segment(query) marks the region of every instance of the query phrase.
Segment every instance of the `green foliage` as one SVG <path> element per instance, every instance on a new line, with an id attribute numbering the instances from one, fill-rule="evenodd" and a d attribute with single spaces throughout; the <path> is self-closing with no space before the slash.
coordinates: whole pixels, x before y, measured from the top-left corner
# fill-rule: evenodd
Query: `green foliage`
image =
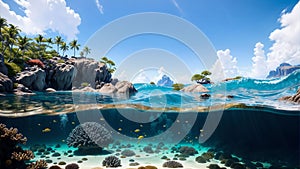
<path id="1" fill-rule="evenodd" d="M 106 64 L 106 66 L 107 66 L 110 73 L 112 73 L 116 70 L 115 63 L 111 60 L 104 56 L 104 57 L 101 58 L 100 62 Z"/>
<path id="2" fill-rule="evenodd" d="M 208 76 L 212 74 L 210 71 L 206 70 L 205 70 L 200 73 L 204 76 Z"/>
<path id="3" fill-rule="evenodd" d="M 8 76 L 11 77 L 15 76 L 17 73 L 21 72 L 22 69 L 21 66 L 13 62 L 5 62 L 6 67 L 7 65 L 8 71 Z"/>
<path id="4" fill-rule="evenodd" d="M 234 79 L 234 80 L 238 80 L 242 78 L 242 76 L 236 76 Z"/>
<path id="5" fill-rule="evenodd" d="M 56 62 L 58 63 L 64 63 L 66 62 L 62 59 L 61 59 Z"/>
<path id="6" fill-rule="evenodd" d="M 180 83 L 176 83 L 172 85 L 173 89 L 173 90 L 177 90 L 177 91 L 181 90 L 184 86 L 184 85 Z"/>
<path id="7" fill-rule="evenodd" d="M 84 83 L 81 83 L 81 87 L 88 87 L 90 84 L 86 82 L 82 82 Z"/>
<path id="8" fill-rule="evenodd" d="M 200 74 L 196 74 L 192 76 L 191 81 L 197 81 L 202 79 L 206 76 L 204 76 Z"/>
<path id="9" fill-rule="evenodd" d="M 13 83 L 13 88 L 16 89 L 18 87 L 18 83 Z"/>
<path id="10" fill-rule="evenodd" d="M 194 74 L 191 79 L 191 81 L 198 81 L 205 78 L 209 80 L 211 79 L 206 76 L 208 76 L 212 74 L 210 71 L 206 70 L 205 70 L 200 73 L 202 74 Z"/>
<path id="11" fill-rule="evenodd" d="M 155 84 L 152 80 L 150 83 L 151 85 L 155 85 Z"/>

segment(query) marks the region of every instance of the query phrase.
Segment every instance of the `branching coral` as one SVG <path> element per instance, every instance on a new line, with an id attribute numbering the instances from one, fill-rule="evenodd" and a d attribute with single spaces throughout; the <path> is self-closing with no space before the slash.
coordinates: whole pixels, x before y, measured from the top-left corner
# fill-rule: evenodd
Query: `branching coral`
<path id="1" fill-rule="evenodd" d="M 34 162 L 36 163 L 32 163 L 25 169 L 46 169 L 47 168 L 47 164 L 45 160 L 40 160 L 38 161 Z"/>
<path id="2" fill-rule="evenodd" d="M 102 165 L 106 167 L 120 167 L 121 165 L 121 161 L 118 157 L 114 156 L 109 156 L 107 157 L 103 160 Z"/>
<path id="3" fill-rule="evenodd" d="M 19 133 L 17 128 L 7 128 L 5 124 L 0 124 L 0 168 L 11 169 L 17 169 L 15 168 L 22 169 L 40 169 L 45 168 L 47 167 L 47 163 L 40 161 L 28 165 L 27 166 L 25 162 L 34 158 L 33 152 L 30 150 L 23 150 L 20 146 L 19 148 L 18 144 L 25 144 L 27 140 L 26 136 L 25 138 L 21 133 Z M 31 166 L 36 166 L 32 168 Z"/>

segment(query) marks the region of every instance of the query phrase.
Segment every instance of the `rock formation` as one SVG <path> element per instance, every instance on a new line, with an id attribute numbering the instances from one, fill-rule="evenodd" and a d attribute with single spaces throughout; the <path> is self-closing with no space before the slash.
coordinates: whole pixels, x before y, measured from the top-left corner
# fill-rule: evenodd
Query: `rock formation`
<path id="1" fill-rule="evenodd" d="M 5 64 L 4 62 L 4 58 L 2 54 L 0 54 L 0 73 L 4 74 L 5 75 L 9 74 L 8 73 L 8 69 Z"/>
<path id="2" fill-rule="evenodd" d="M 13 89 L 13 82 L 5 75 L 1 73 L 0 74 L 0 91 L 1 93 L 6 92 L 11 92 Z"/>
<path id="3" fill-rule="evenodd" d="M 76 75 L 73 81 L 73 86 L 76 87 L 80 87 L 82 83 L 87 83 L 91 85 L 91 87 L 96 87 L 96 83 L 99 84 L 100 82 L 109 83 L 111 80 L 111 74 L 105 64 L 98 62 L 94 60 L 82 59 L 77 59 L 79 60 L 75 60 L 75 62 L 74 66 L 76 70 Z"/>
<path id="4" fill-rule="evenodd" d="M 283 64 L 279 64 L 281 65 L 275 69 L 277 70 L 274 70 L 270 71 L 268 76 L 266 77 L 268 78 L 272 78 L 285 76 L 289 74 L 298 69 L 300 69 L 300 65 L 293 66 L 287 63 L 281 63 Z"/>
<path id="5" fill-rule="evenodd" d="M 33 66 L 22 72 L 18 74 L 16 80 L 17 82 L 22 84 L 26 87 L 32 90 L 39 91 L 43 91 L 46 86 L 46 81 L 45 83 L 46 76 L 46 72 L 42 69 L 37 66 Z"/>
<path id="6" fill-rule="evenodd" d="M 182 90 L 181 88 L 181 91 L 186 92 L 209 92 L 209 90 L 202 85 L 200 84 L 194 84 L 183 88 Z"/>
<path id="7" fill-rule="evenodd" d="M 280 100 L 288 101 L 293 102 L 300 104 L 300 89 L 298 89 L 297 93 L 295 95 L 291 96 L 286 96 L 279 99 Z"/>

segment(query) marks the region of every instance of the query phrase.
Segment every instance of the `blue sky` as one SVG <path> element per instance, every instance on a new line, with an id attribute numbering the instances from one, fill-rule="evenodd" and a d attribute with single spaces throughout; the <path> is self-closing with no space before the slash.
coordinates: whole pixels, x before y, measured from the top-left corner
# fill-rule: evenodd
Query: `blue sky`
<path id="1" fill-rule="evenodd" d="M 158 12 L 170 14 L 177 16 L 193 24 L 204 33 L 214 46 L 220 56 L 224 56 L 224 68 L 228 68 L 228 76 L 232 76 L 240 74 L 257 78 L 263 78 L 269 70 L 274 69 L 279 62 L 293 62 L 290 64 L 299 64 L 300 60 L 298 40 L 296 45 L 282 35 L 288 34 L 292 37 L 300 35 L 298 25 L 300 19 L 294 16 L 300 12 L 296 6 L 300 6 L 298 0 L 278 0 L 274 1 L 268 0 L 205 0 L 137 0 L 139 1 L 128 0 L 51 0 L 43 4 L 38 4 L 32 0 L 0 0 L 0 13 L 2 17 L 8 18 L 8 21 L 18 25 L 20 28 L 24 28 L 28 34 L 33 35 L 38 33 L 42 33 L 46 36 L 55 36 L 60 34 L 66 39 L 71 40 L 76 38 L 83 47 L 90 37 L 100 28 L 116 19 L 132 14 L 144 12 Z M 159 48 L 167 50 L 177 55 L 183 60 L 188 60 L 193 53 L 185 48 L 182 44 L 177 42 L 170 38 L 153 35 L 145 35 L 130 38 L 116 46 L 106 55 L 119 64 L 130 54 L 146 48 Z M 282 41 L 289 43 L 291 50 L 287 50 L 283 56 L 278 56 L 278 44 L 280 47 Z M 192 73 L 200 72 L 203 67 L 187 61 L 187 65 L 192 68 Z M 266 64 L 263 71 L 258 71 L 258 64 Z M 15 12 L 14 15 L 6 11 Z M 44 9 L 45 14 L 41 13 Z M 274 36 L 270 36 L 274 32 Z"/>

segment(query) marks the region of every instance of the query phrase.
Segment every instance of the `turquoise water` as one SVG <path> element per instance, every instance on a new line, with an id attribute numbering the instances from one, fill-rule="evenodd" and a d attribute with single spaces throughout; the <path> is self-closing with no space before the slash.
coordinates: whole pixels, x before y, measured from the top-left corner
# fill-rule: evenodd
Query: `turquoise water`
<path id="1" fill-rule="evenodd" d="M 300 86 L 300 71 L 297 71 L 284 78 L 267 80 L 243 79 L 204 86 L 210 90 L 211 97 L 207 99 L 201 98 L 199 93 L 186 93 L 175 91 L 171 88 L 147 84 L 133 84 L 139 92 L 131 96 L 121 95 L 104 95 L 97 93 L 73 93 L 69 91 L 61 91 L 53 93 L 38 93 L 28 96 L 18 96 L 12 95 L 0 96 L 0 123 L 4 123 L 9 127 L 15 127 L 28 138 L 26 148 L 38 144 L 44 144 L 48 146 L 59 144 L 67 151 L 77 149 L 66 145 L 66 140 L 70 133 L 76 126 L 85 122 L 94 121 L 106 127 L 112 135 L 113 139 L 122 143 L 145 146 L 149 144 L 156 144 L 164 142 L 169 150 L 164 153 L 171 154 L 171 146 L 189 145 L 200 151 L 200 146 L 202 150 L 213 149 L 217 152 L 227 152 L 240 158 L 242 163 L 257 161 L 271 165 L 281 167 L 285 166 L 294 168 L 299 167 L 300 151 L 300 105 L 277 100 L 281 97 L 294 95 Z M 204 126 L 210 115 L 217 112 L 221 119 L 215 121 L 217 127 L 205 142 L 199 142 Z M 116 154 L 116 149 L 112 147 L 113 143 L 105 150 L 113 150 L 107 154 Z M 36 154 L 35 160 L 46 158 Z M 47 164 L 50 166 L 55 164 L 55 160 Z M 135 147 L 136 151 L 140 151 L 140 147 Z M 51 131 L 44 132 L 47 127 Z M 160 160 L 161 153 L 157 160 Z"/>

